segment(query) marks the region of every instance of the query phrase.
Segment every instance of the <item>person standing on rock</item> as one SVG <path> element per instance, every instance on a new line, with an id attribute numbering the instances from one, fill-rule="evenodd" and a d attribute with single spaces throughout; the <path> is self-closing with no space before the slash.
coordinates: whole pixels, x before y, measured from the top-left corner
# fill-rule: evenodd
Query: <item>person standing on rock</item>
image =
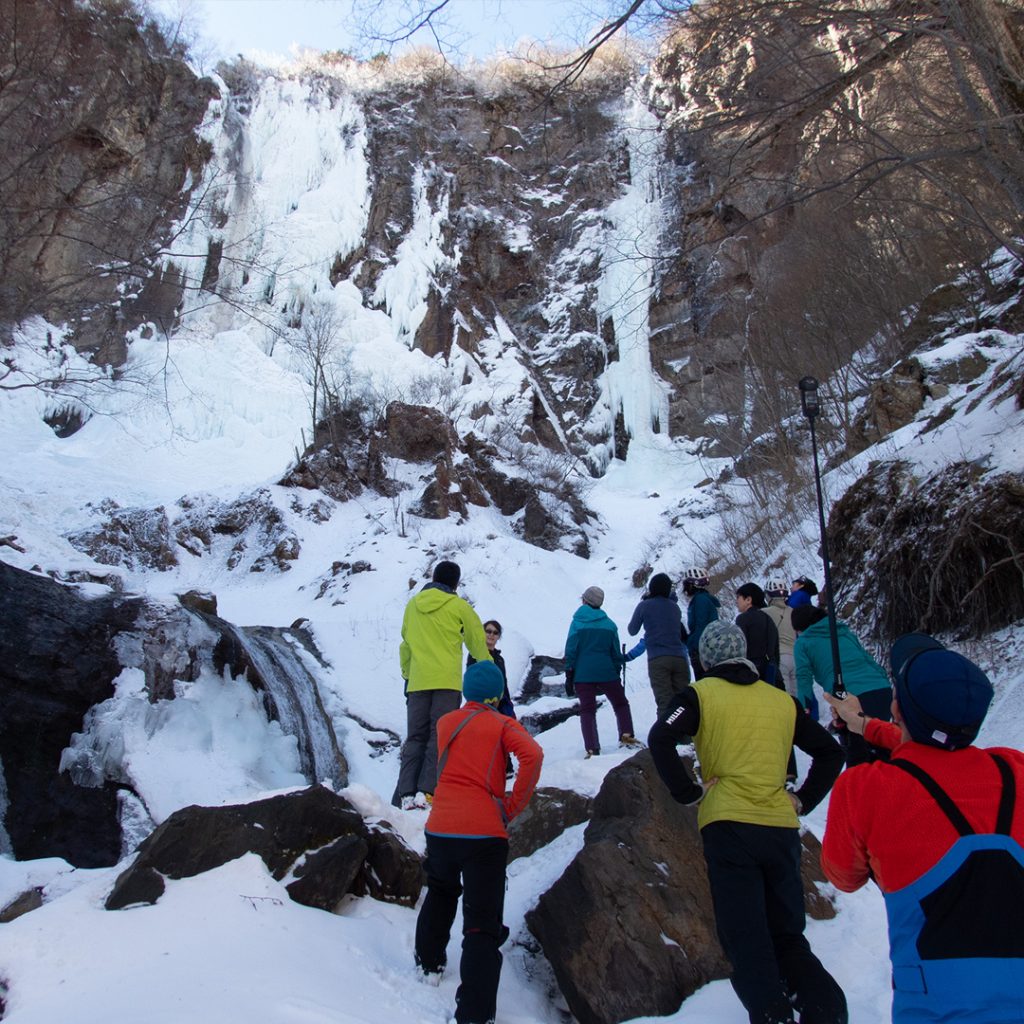
<path id="1" fill-rule="evenodd" d="M 427 892 L 417 920 L 414 957 L 426 981 L 437 984 L 445 968 L 449 938 L 461 893 L 463 897 L 463 942 L 454 1020 L 459 1024 L 493 1024 L 502 960 L 500 947 L 510 933 L 502 922 L 508 853 L 507 824 L 525 808 L 537 786 L 544 752 L 520 723 L 496 710 L 504 688 L 503 675 L 492 661 L 480 661 L 467 668 L 462 687 L 467 705 L 444 716 L 438 724 L 439 766 L 437 787 L 425 827 Z M 516 758 L 518 769 L 512 793 L 506 795 L 505 760 L 510 754 Z"/>
<path id="2" fill-rule="evenodd" d="M 752 1024 L 794 1024 L 794 1007 L 802 1024 L 847 1024 L 848 1014 L 844 992 L 813 953 L 804 935 L 805 917 L 798 815 L 812 810 L 826 795 L 843 767 L 843 752 L 825 729 L 805 714 L 794 698 L 758 678 L 756 668 L 746 657 L 746 639 L 737 625 L 714 621 L 701 636 L 700 657 L 708 673 L 681 693 L 677 706 L 652 727 L 648 741 L 656 769 L 675 800 L 684 805 L 699 804 L 698 816 L 719 941 L 734 970 L 730 981 Z M 786 790 L 787 761 L 794 743 L 813 758 L 804 784 L 793 793 Z M 696 782 L 677 753 L 676 745 L 692 735 L 704 782 Z"/>
<path id="3" fill-rule="evenodd" d="M 627 627 L 628 633 L 633 637 L 643 628 L 650 684 L 654 695 L 659 716 L 671 707 L 674 696 L 690 683 L 691 676 L 687 649 L 684 642 L 685 629 L 682 625 L 682 613 L 677 599 L 672 590 L 670 577 L 662 572 L 651 577 L 647 593 L 637 606 Z"/>
<path id="4" fill-rule="evenodd" d="M 601 753 L 596 720 L 598 694 L 606 695 L 615 713 L 620 745 L 626 747 L 640 747 L 634 735 L 631 711 L 620 674 L 623 666 L 634 654 L 626 655 L 621 648 L 616 625 L 601 608 L 604 600 L 604 590 L 592 585 L 583 592 L 580 606 L 574 613 L 565 644 L 566 694 L 579 697 L 580 719 L 586 758 Z"/>
<path id="5" fill-rule="evenodd" d="M 442 716 L 459 708 L 462 697 L 462 644 L 479 661 L 491 662 L 481 621 L 472 607 L 455 593 L 461 577 L 460 567 L 452 561 L 441 561 L 435 566 L 431 581 L 407 603 L 403 619 L 400 649 L 400 669 L 406 684 L 407 736 L 401 752 L 399 777 L 392 803 L 405 809 L 425 807 L 435 788 L 437 771 L 437 724 Z"/>

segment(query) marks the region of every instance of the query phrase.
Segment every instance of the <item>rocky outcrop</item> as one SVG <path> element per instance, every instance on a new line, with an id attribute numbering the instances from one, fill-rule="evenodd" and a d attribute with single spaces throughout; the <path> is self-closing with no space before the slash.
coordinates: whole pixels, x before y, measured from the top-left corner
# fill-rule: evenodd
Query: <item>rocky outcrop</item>
<path id="1" fill-rule="evenodd" d="M 117 816 L 117 790 L 110 781 L 96 787 L 80 786 L 58 770 L 62 753 L 90 707 L 112 696 L 121 665 L 115 646 L 117 636 L 135 625 L 142 603 L 138 598 L 111 597 L 86 599 L 69 587 L 0 562 L 0 741 L 0 761 L 9 800 L 4 822 L 16 858 L 62 857 L 77 867 L 95 867 L 117 863 L 121 839 Z"/>
<path id="2" fill-rule="evenodd" d="M 119 876 L 105 902 L 106 910 L 116 910 L 139 904 L 154 904 L 164 892 L 166 878 L 180 879 L 208 871 L 250 852 L 259 855 L 275 878 L 286 881 L 286 889 L 296 902 L 330 911 L 335 909 L 346 894 L 366 895 L 407 906 L 415 906 L 422 886 L 421 858 L 384 824 L 368 826 L 349 801 L 324 787 L 315 785 L 305 790 L 246 804 L 217 807 L 190 806 L 175 812 L 141 844 L 133 863 Z"/>
<path id="3" fill-rule="evenodd" d="M 208 495 L 190 495 L 179 499 L 178 508 L 122 508 L 112 500 L 105 501 L 95 509 L 99 519 L 95 525 L 73 532 L 66 537 L 70 543 L 102 564 L 122 567 L 129 570 L 168 570 L 178 565 L 178 547 L 197 557 L 213 556 L 223 558 L 228 569 L 246 568 L 249 572 L 287 571 L 300 552 L 300 541 L 268 490 L 262 488 L 231 501 L 223 501 Z"/>
<path id="4" fill-rule="evenodd" d="M 1024 619 L 1024 591 L 1021 586 L 1019 553 L 1024 545 L 1024 473 L 986 474 L 980 465 L 964 462 L 953 464 L 928 477 L 917 479 L 909 463 L 897 461 L 876 463 L 834 505 L 828 522 L 833 574 L 838 597 L 859 632 L 883 646 L 905 632 L 951 633 L 959 638 L 978 637 Z M 871 574 L 863 575 L 864 564 L 872 565 Z"/>
<path id="5" fill-rule="evenodd" d="M 596 799 L 582 850 L 526 918 L 528 927 L 540 943 L 573 1015 L 582 1024 L 612 1024 L 636 1017 L 661 1016 L 676 1012 L 682 1000 L 711 980 L 727 977 L 730 969 L 717 941 L 695 809 L 676 805 L 657 776 L 648 751 L 643 751 L 608 774 Z M 818 917 L 834 917 L 834 909 L 815 884 L 824 880 L 817 862 L 817 841 L 805 833 L 803 873 L 809 913 Z"/>
<path id="6" fill-rule="evenodd" d="M 149 702 L 175 699 L 179 685 L 198 679 L 202 672 L 243 676 L 262 697 L 267 716 L 297 738 L 301 766 L 311 782 L 329 778 L 338 786 L 346 785 L 348 769 L 309 667 L 319 655 L 308 635 L 299 629 L 277 632 L 256 627 L 237 628 L 207 612 L 194 611 L 184 606 L 115 595 L 86 599 L 71 587 L 0 562 L 0 743 L 0 763 L 8 796 L 4 824 L 15 858 L 61 857 L 78 867 L 113 865 L 120 858 L 122 839 L 118 793 L 134 789 L 129 766 L 112 762 L 104 740 L 89 731 L 94 709 L 114 697 L 114 681 L 126 667 L 141 672 Z M 385 863 L 395 859 L 385 851 L 379 854 Z"/>
<path id="7" fill-rule="evenodd" d="M 196 133 L 215 88 L 210 80 L 196 78 L 178 52 L 126 4 L 93 7 L 68 0 L 4 0 L 1 18 L 7 29 L 0 37 L 0 64 L 6 69 L 0 99 L 0 121 L 5 127 L 5 144 L 0 155 L 0 179 L 4 184 L 4 202 L 0 214 L 0 324 L 7 325 L 35 312 L 55 323 L 70 321 L 75 346 L 95 351 L 97 360 L 118 365 L 125 359 L 125 332 L 148 320 L 170 329 L 181 287 L 149 277 L 172 219 L 184 213 L 187 182 L 197 183 L 210 150 Z"/>

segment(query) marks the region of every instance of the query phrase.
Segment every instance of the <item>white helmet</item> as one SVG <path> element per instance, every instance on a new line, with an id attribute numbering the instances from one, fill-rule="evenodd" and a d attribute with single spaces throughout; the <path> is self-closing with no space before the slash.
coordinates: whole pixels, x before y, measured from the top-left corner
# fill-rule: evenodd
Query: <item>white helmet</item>
<path id="1" fill-rule="evenodd" d="M 697 587 L 704 587 L 708 585 L 710 577 L 707 569 L 702 567 L 691 567 L 684 570 L 683 577 L 684 582 L 688 582 Z"/>
<path id="2" fill-rule="evenodd" d="M 789 589 L 784 579 L 775 577 L 768 580 L 765 587 L 765 592 L 768 597 L 788 597 Z"/>

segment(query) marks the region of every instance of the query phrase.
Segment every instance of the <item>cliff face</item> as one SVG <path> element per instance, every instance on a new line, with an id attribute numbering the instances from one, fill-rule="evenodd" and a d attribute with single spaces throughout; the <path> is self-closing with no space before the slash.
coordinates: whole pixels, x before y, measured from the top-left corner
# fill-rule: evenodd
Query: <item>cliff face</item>
<path id="1" fill-rule="evenodd" d="M 0 154 L 0 323 L 8 325 L 35 313 L 54 323 L 71 322 L 75 346 L 96 352 L 97 361 L 119 364 L 125 357 L 125 332 L 135 326 L 145 311 L 128 309 L 167 238 L 171 223 L 185 212 L 186 182 L 199 180 L 207 150 L 195 134 L 212 93 L 212 82 L 198 80 L 155 32 L 145 28 L 129 4 L 82 5 L 70 0 L 1 0 L 0 5 L 0 120 L 4 141 Z"/>
<path id="2" fill-rule="evenodd" d="M 652 73 L 640 81 L 626 64 L 609 64 L 572 88 L 550 94 L 544 74 L 499 67 L 465 76 L 442 64 L 316 62 L 276 73 L 241 62 L 221 68 L 221 82 L 200 81 L 128 7 L 82 8 L 68 0 L 0 0 L 9 18 L 0 114 L 24 142 L 0 153 L 6 203 L 0 215 L 0 319 L 12 323 L 30 313 L 73 324 L 73 344 L 117 366 L 133 328 L 216 337 L 229 329 L 255 333 L 269 353 L 283 343 L 300 363 L 315 362 L 314 420 L 344 401 L 330 381 L 358 382 L 370 408 L 398 399 L 464 417 L 459 434 L 487 420 L 483 436 L 556 453 L 599 473 L 635 439 L 687 438 L 707 453 L 735 456 L 793 412 L 793 381 L 806 373 L 829 379 L 871 340 L 884 366 L 901 356 L 902 312 L 929 293 L 958 259 L 975 258 L 988 242 L 927 219 L 931 193 L 873 182 L 870 202 L 835 186 L 836 168 L 853 170 L 863 155 L 854 125 L 890 118 L 894 143 L 915 136 L 913 119 L 889 117 L 910 74 L 903 65 L 870 64 L 871 74 L 849 74 L 867 44 L 853 32 L 784 19 L 726 32 L 691 19 L 667 42 Z M 428 357 L 419 381 L 388 376 L 389 342 Z M 465 384 L 484 378 L 491 397 L 460 410 Z M 845 381 L 847 409 L 862 381 Z"/>

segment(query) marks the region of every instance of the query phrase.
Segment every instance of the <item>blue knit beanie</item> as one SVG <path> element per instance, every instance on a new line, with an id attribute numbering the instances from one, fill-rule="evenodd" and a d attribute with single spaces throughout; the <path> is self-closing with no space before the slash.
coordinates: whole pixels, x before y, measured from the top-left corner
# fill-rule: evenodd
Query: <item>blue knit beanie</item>
<path id="1" fill-rule="evenodd" d="M 468 667 L 465 672 L 463 679 L 463 695 L 466 700 L 483 703 L 490 702 L 497 702 L 501 697 L 504 691 L 504 679 L 499 668 L 493 661 L 478 661 Z"/>
<path id="2" fill-rule="evenodd" d="M 969 659 L 948 649 L 932 637 L 922 633 L 908 633 L 896 640 L 891 650 L 890 660 L 895 682 L 896 700 L 907 730 L 916 742 L 951 750 L 961 749 L 970 745 L 976 737 L 993 697 L 993 687 L 985 673 Z"/>

